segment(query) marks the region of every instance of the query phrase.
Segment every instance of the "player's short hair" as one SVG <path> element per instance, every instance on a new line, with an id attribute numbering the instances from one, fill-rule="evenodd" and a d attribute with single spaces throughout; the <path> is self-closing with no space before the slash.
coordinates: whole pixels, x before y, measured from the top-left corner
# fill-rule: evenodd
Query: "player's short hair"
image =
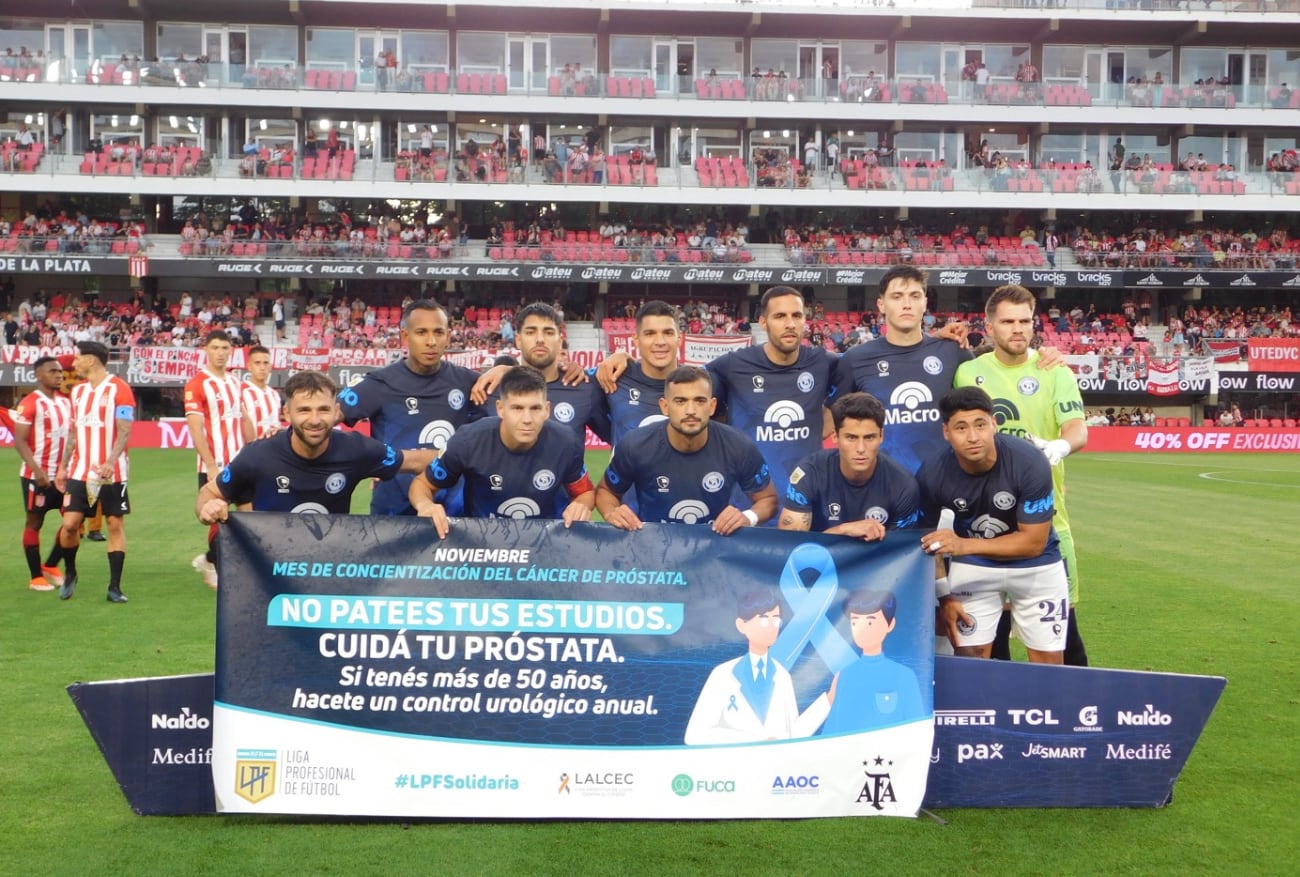
<path id="1" fill-rule="evenodd" d="M 285 382 L 283 389 L 283 396 L 286 402 L 297 394 L 310 395 L 318 393 L 326 393 L 332 398 L 338 394 L 339 389 L 333 380 L 325 372 L 309 371 L 298 371 Z"/>
<path id="2" fill-rule="evenodd" d="M 205 347 L 213 341 L 223 341 L 227 343 L 232 343 L 231 336 L 225 330 L 219 329 L 210 331 L 205 337 L 204 344 Z"/>
<path id="3" fill-rule="evenodd" d="M 511 367 L 519 365 L 518 359 L 510 354 L 498 354 L 493 361 L 493 366 L 509 366 Z"/>
<path id="4" fill-rule="evenodd" d="M 896 596 L 890 592 L 873 590 L 869 588 L 862 588 L 853 592 L 844 602 L 844 614 L 849 615 L 870 615 L 878 612 L 882 613 L 887 623 L 892 622 L 896 614 L 897 604 Z"/>
<path id="5" fill-rule="evenodd" d="M 532 302 L 519 310 L 515 315 L 513 322 L 514 326 L 521 329 L 524 325 L 526 319 L 531 316 L 553 323 L 558 328 L 563 328 L 563 322 L 558 312 L 550 305 L 543 302 Z"/>
<path id="6" fill-rule="evenodd" d="M 939 408 L 943 422 L 947 423 L 958 412 L 978 410 L 993 416 L 994 412 L 993 403 L 987 392 L 977 386 L 970 386 L 955 389 L 946 394 L 939 404 Z"/>
<path id="7" fill-rule="evenodd" d="M 247 357 L 251 358 L 253 355 L 260 354 L 266 354 L 269 356 L 271 352 L 268 348 L 263 345 L 259 344 L 250 347 L 247 352 Z"/>
<path id="8" fill-rule="evenodd" d="M 421 311 L 440 312 L 447 316 L 447 311 L 442 305 L 431 299 L 421 299 L 410 302 L 403 310 L 399 326 L 405 330 L 408 326 L 409 318 L 412 313 L 416 311 Z"/>
<path id="9" fill-rule="evenodd" d="M 40 356 L 32 365 L 33 371 L 38 370 L 45 365 L 52 362 L 58 363 L 62 369 L 62 365 L 57 357 L 51 356 Z"/>
<path id="10" fill-rule="evenodd" d="M 896 279 L 900 279 L 919 282 L 924 289 L 927 283 L 927 275 L 916 267 L 909 265 L 896 265 L 885 273 L 880 280 L 878 292 L 878 297 L 883 297 L 888 289 L 889 285 Z"/>
<path id="11" fill-rule="evenodd" d="M 886 413 L 883 405 L 875 396 L 861 391 L 849 393 L 835 400 L 831 406 L 832 419 L 837 433 L 846 419 L 871 420 L 884 431 Z"/>
<path id="12" fill-rule="evenodd" d="M 94 356 L 103 365 L 107 365 L 109 360 L 110 355 L 109 348 L 105 345 L 99 342 L 91 341 L 77 341 L 75 346 L 79 354 Z"/>
<path id="13" fill-rule="evenodd" d="M 987 300 L 985 311 L 986 317 L 991 319 L 995 313 L 999 305 L 1005 302 L 1015 305 L 1029 305 L 1032 314 L 1036 309 L 1036 299 L 1033 293 L 1025 287 L 1015 284 L 1008 284 L 996 288 Z"/>
<path id="14" fill-rule="evenodd" d="M 511 396 L 528 394 L 540 392 L 545 398 L 547 391 L 546 379 L 537 369 L 526 365 L 517 365 L 512 367 L 503 375 L 498 388 L 498 397 L 503 400 Z"/>
<path id="15" fill-rule="evenodd" d="M 645 317 L 664 316 L 677 320 L 678 315 L 677 310 L 671 305 L 661 300 L 652 300 L 641 305 L 636 312 L 635 321 L 638 332 Z"/>
<path id="16" fill-rule="evenodd" d="M 793 287 L 786 285 L 779 285 L 770 288 L 764 292 L 760 300 L 760 314 L 766 316 L 769 302 L 776 297 L 795 296 L 799 298 L 802 304 L 804 300 L 802 293 Z"/>
<path id="17" fill-rule="evenodd" d="M 780 603 L 774 591 L 768 588 L 755 588 L 743 593 L 738 597 L 736 605 L 736 617 L 743 621 L 748 621 L 756 617 L 779 607 Z"/>
<path id="18" fill-rule="evenodd" d="M 668 386 L 692 383 L 703 380 L 712 386 L 712 379 L 707 370 L 699 366 L 689 365 L 682 365 L 673 370 L 665 379 L 665 397 Z"/>

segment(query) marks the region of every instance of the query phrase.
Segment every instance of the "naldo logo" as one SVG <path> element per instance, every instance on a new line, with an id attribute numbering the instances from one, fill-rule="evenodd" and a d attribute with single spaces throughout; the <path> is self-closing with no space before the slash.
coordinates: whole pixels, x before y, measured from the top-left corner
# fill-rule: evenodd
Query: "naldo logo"
<path id="1" fill-rule="evenodd" d="M 692 778 L 689 774 L 682 773 L 674 777 L 671 784 L 672 792 L 681 797 L 686 797 L 692 794 L 708 794 L 735 793 L 735 780 L 701 779 Z"/>

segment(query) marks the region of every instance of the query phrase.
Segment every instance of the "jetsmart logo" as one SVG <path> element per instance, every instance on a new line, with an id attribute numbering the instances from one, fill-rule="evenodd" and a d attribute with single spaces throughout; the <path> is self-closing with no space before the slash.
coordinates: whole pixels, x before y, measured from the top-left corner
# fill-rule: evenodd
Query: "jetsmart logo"
<path id="1" fill-rule="evenodd" d="M 805 417 L 802 407 L 789 400 L 779 400 L 768 407 L 764 414 L 764 422 L 756 427 L 754 439 L 758 442 L 792 442 L 808 439 L 811 434 L 810 427 L 804 424 Z"/>
<path id="2" fill-rule="evenodd" d="M 930 389 L 922 382 L 910 381 L 898 385 L 891 394 L 889 400 L 889 408 L 886 413 L 886 425 L 926 422 L 938 422 L 940 418 L 939 411 L 933 405 L 933 399 Z"/>

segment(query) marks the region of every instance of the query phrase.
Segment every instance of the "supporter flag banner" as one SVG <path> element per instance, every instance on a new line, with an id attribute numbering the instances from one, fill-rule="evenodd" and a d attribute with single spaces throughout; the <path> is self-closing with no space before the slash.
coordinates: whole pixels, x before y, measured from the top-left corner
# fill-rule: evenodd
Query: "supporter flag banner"
<path id="1" fill-rule="evenodd" d="M 1241 358 L 1242 343 L 1238 340 L 1218 339 L 1206 339 L 1204 343 L 1211 352 L 1216 363 L 1225 364 L 1238 363 Z"/>
<path id="2" fill-rule="evenodd" d="M 288 367 L 293 371 L 321 371 L 326 369 L 330 362 L 330 352 L 329 348 L 304 347 L 293 348 L 293 350 L 289 357 Z"/>
<path id="3" fill-rule="evenodd" d="M 1088 354 L 1068 354 L 1064 356 L 1065 362 L 1077 376 L 1084 378 L 1098 378 L 1101 374 L 1101 359 L 1097 353 Z"/>
<path id="4" fill-rule="evenodd" d="M 525 520 L 456 520 L 447 540 L 438 541 L 427 520 L 271 514 L 236 515 L 221 531 L 212 774 L 219 812 L 518 818 L 753 818 L 914 815 L 923 799 L 932 741 L 933 615 L 932 563 L 909 532 L 872 544 L 815 534 L 744 530 L 724 539 L 702 526 L 650 524 L 633 534 L 604 525 Z M 898 604 L 880 655 L 862 656 L 841 605 L 847 594 L 863 587 Z M 738 626 L 738 600 L 756 591 L 779 603 L 780 624 L 752 617 Z M 747 659 L 750 638 L 775 640 L 761 669 Z M 835 704 L 822 699 L 838 673 Z"/>
<path id="5" fill-rule="evenodd" d="M 126 380 L 131 385 L 164 384 L 187 381 L 203 367 L 205 354 L 203 348 L 181 348 L 169 346 L 152 347 L 133 347 L 130 351 Z"/>
<path id="6" fill-rule="evenodd" d="M 730 351 L 751 346 L 752 342 L 751 336 L 694 335 L 689 333 L 684 339 L 684 350 L 681 362 L 686 365 L 704 365 Z"/>
<path id="7" fill-rule="evenodd" d="M 1037 665 L 1025 663 L 942 657 L 936 659 L 935 747 L 925 804 L 929 807 L 1159 807 L 1169 802 L 1175 783 L 1227 682 L 1221 677 Z"/>
<path id="8" fill-rule="evenodd" d="M 1215 373 L 1213 357 L 1186 357 L 1181 360 L 1182 380 L 1191 383 L 1213 381 Z"/>
<path id="9" fill-rule="evenodd" d="M 1259 371 L 1300 372 L 1300 338 L 1249 338 L 1247 344 L 1247 359 L 1249 371 Z"/>
<path id="10" fill-rule="evenodd" d="M 1164 362 L 1150 361 L 1147 368 L 1147 391 L 1155 396 L 1176 395 L 1179 391 L 1179 366 L 1177 361 Z"/>

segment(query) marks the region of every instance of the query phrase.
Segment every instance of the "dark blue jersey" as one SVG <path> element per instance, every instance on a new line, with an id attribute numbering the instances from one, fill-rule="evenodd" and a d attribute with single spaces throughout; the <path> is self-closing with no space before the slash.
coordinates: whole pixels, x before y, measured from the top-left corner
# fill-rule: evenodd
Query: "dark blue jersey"
<path id="1" fill-rule="evenodd" d="M 606 395 L 606 404 L 611 429 L 612 443 L 615 447 L 632 431 L 646 424 L 667 420 L 661 412 L 659 404 L 664 392 L 664 380 L 646 377 L 639 363 L 630 361 L 626 370 L 619 378 L 617 389 L 612 393 Z"/>
<path id="2" fill-rule="evenodd" d="M 835 371 L 832 398 L 854 391 L 865 391 L 879 399 L 886 408 L 883 450 L 910 471 L 916 472 L 921 462 L 944 447 L 938 401 L 951 390 L 957 367 L 971 356 L 954 342 L 926 336 L 919 345 L 897 346 L 882 338 L 852 348 L 840 358 Z"/>
<path id="3" fill-rule="evenodd" d="M 352 494 L 357 484 L 374 477 L 388 480 L 397 475 L 403 461 L 403 453 L 384 443 L 357 433 L 332 430 L 326 450 L 318 457 L 309 460 L 296 453 L 291 446 L 291 430 L 285 430 L 275 435 L 246 445 L 219 475 L 216 485 L 224 498 L 236 503 L 251 503 L 255 511 L 319 513 L 349 513 Z"/>
<path id="4" fill-rule="evenodd" d="M 368 418 L 372 437 L 398 448 L 444 448 L 449 438 L 471 419 L 470 392 L 479 375 L 474 371 L 443 360 L 437 372 L 430 375 L 416 374 L 402 361 L 369 373 L 356 385 L 343 389 L 338 396 L 344 423 L 350 426 Z M 406 497 L 412 475 L 403 476 L 375 487 L 371 503 L 371 513 L 378 515 L 414 514 Z M 458 514 L 462 506 L 458 492 L 438 499 Z"/>
<path id="5" fill-rule="evenodd" d="M 463 479 L 465 483 L 465 515 L 470 517 L 559 518 L 569 501 L 569 485 L 590 487 L 584 460 L 585 446 L 569 429 L 548 420 L 543 425 L 535 444 L 526 451 L 514 452 L 507 449 L 500 436 L 500 417 L 490 417 L 463 427 L 448 442 L 445 450 L 426 470 L 426 477 L 436 487 L 451 487 Z"/>
<path id="6" fill-rule="evenodd" d="M 993 538 L 1018 530 L 1020 525 L 1050 522 L 1054 515 L 1053 485 L 1050 466 L 1043 454 L 1027 440 L 998 433 L 995 437 L 997 458 L 992 470 L 978 475 L 971 475 L 962 470 L 951 447 L 940 451 L 925 462 L 918 474 L 924 515 L 931 521 L 936 520 L 941 509 L 951 509 L 955 516 L 953 531 L 962 538 Z M 951 562 L 993 567 L 1037 567 L 1059 562 L 1061 557 L 1057 535 L 1053 528 L 1042 556 L 1007 562 L 975 555 L 954 557 Z"/>
<path id="7" fill-rule="evenodd" d="M 917 481 L 906 469 L 883 453 L 878 456 L 875 469 L 866 483 L 857 486 L 847 480 L 840 469 L 840 453 L 838 449 L 820 450 L 802 460 L 791 473 L 790 483 L 785 492 L 784 507 L 796 512 L 812 515 L 811 531 L 821 532 L 843 523 L 873 518 L 890 529 L 903 529 L 916 526 L 920 519 L 920 496 Z"/>
<path id="8" fill-rule="evenodd" d="M 587 381 L 573 386 L 566 386 L 561 377 L 547 383 L 547 399 L 551 406 L 550 419 L 571 430 L 585 444 L 588 426 L 596 436 L 608 443 L 611 437 L 610 422 L 603 391 L 593 377 Z M 483 408 L 485 414 L 495 414 L 499 393 L 494 391 Z"/>
<path id="9" fill-rule="evenodd" d="M 837 358 L 821 348 L 801 347 L 796 362 L 788 366 L 775 365 L 768 357 L 762 345 L 730 352 L 710 362 L 707 367 L 713 377 L 714 392 L 728 424 L 741 431 L 756 443 L 770 468 L 773 483 L 779 496 L 784 495 L 792 471 L 799 461 L 822 448 L 823 412 Z"/>
<path id="10" fill-rule="evenodd" d="M 740 432 L 724 424 L 710 423 L 705 447 L 691 453 L 680 452 L 669 444 L 667 424 L 652 424 L 633 431 L 614 449 L 605 477 L 607 486 L 620 497 L 635 486 L 640 520 L 652 522 L 709 523 L 731 503 L 732 489 L 737 487 L 746 494 L 753 494 L 771 483 L 768 467 L 756 445 Z"/>

